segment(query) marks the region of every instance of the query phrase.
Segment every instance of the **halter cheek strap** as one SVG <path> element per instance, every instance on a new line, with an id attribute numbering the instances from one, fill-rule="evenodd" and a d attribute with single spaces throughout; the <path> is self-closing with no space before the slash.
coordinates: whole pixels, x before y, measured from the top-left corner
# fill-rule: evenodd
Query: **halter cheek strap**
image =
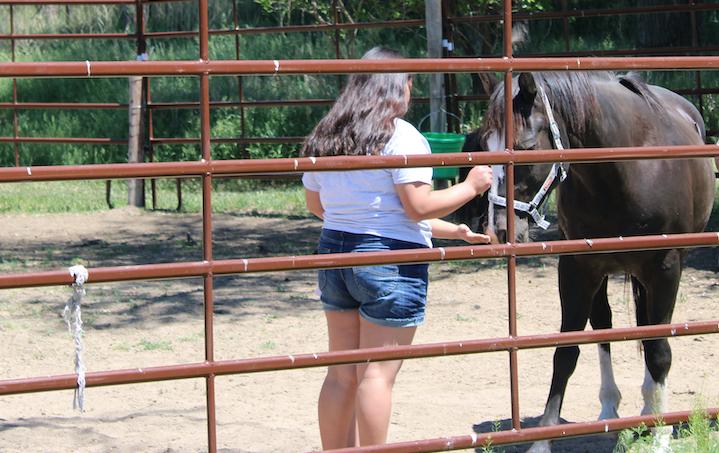
<path id="1" fill-rule="evenodd" d="M 566 170 L 562 163 L 554 163 L 547 177 L 537 193 L 529 203 L 514 200 L 514 210 L 525 213 L 530 216 L 539 227 L 545 230 L 551 225 L 539 211 L 549 192 L 558 184 L 557 179 L 558 177 L 560 182 L 566 178 L 567 174 Z M 549 123 L 552 139 L 555 149 L 564 150 L 558 125 L 554 117 L 547 95 L 541 86 L 538 86 L 538 90 L 543 102 Z M 496 173 L 489 195 L 490 204 L 500 206 L 506 208 L 506 197 L 497 195 L 497 191 L 499 179 L 499 175 Z M 490 215 L 494 213 L 490 205 Z"/>
<path id="2" fill-rule="evenodd" d="M 538 191 L 529 203 L 516 200 L 514 200 L 514 210 L 525 213 L 531 217 L 538 226 L 545 230 L 551 225 L 539 211 L 548 194 L 555 185 L 556 180 L 563 181 L 566 177 L 566 172 L 560 163 L 554 163 L 546 179 Z M 488 198 L 492 204 L 506 208 L 506 197 L 496 195 L 496 191 L 490 191 Z"/>
<path id="3" fill-rule="evenodd" d="M 561 137 L 558 125 L 554 117 L 553 112 L 550 105 L 549 100 L 544 90 L 541 85 L 537 86 L 539 94 L 542 98 L 543 103 L 545 107 L 545 111 L 548 119 L 555 149 L 560 150 L 564 149 L 563 145 L 561 141 Z"/>

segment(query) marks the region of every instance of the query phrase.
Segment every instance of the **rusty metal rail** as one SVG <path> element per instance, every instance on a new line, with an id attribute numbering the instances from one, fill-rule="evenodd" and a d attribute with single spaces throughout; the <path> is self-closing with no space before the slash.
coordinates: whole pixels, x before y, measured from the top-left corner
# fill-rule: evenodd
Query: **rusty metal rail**
<path id="1" fill-rule="evenodd" d="M 184 162 L 131 163 L 83 165 L 12 167 L 0 168 L 0 182 L 46 181 L 61 180 L 170 177 L 191 177 L 211 174 L 216 176 L 291 173 L 309 171 L 327 171 L 411 167 L 434 167 L 469 166 L 483 164 L 509 164 L 516 165 L 549 162 L 591 162 L 633 160 L 651 158 L 669 159 L 706 157 L 719 155 L 719 147 L 714 145 L 686 145 L 681 146 L 626 147 L 620 148 L 589 148 L 565 150 L 510 151 L 480 152 L 466 152 L 425 155 L 391 156 L 347 156 L 312 158 L 286 158 L 230 160 L 211 160 Z M 188 140 L 199 141 L 199 139 L 176 139 L 184 144 Z"/>
<path id="2" fill-rule="evenodd" d="M 201 59 L 197 61 L 129 61 L 125 62 L 107 61 L 51 62 L 22 62 L 0 63 L 0 77 L 125 77 L 135 75 L 153 76 L 250 75 L 347 74 L 373 72 L 378 73 L 400 72 L 419 73 L 440 73 L 530 71 L 553 70 L 680 70 L 719 69 L 719 56 L 666 56 L 625 58 L 615 57 L 580 57 L 576 58 L 560 57 L 532 58 L 511 57 L 505 58 L 401 59 L 373 60 L 350 59 L 340 60 L 213 60 Z"/>
<path id="3" fill-rule="evenodd" d="M 424 452 L 477 447 L 491 437 L 493 445 L 603 432 L 656 422 L 653 416 L 525 429 L 519 423 L 518 350 L 566 345 L 715 333 L 719 332 L 719 320 L 585 332 L 520 336 L 517 332 L 515 271 L 517 257 L 527 256 L 596 253 L 719 245 L 718 232 L 562 241 L 522 244 L 514 243 L 514 224 L 508 223 L 508 244 L 350 254 L 214 260 L 212 245 L 212 180 L 222 176 L 408 166 L 467 166 L 487 163 L 507 165 L 507 186 L 513 188 L 515 165 L 552 161 L 593 161 L 650 158 L 686 158 L 718 155 L 716 146 L 691 146 L 523 152 L 463 153 L 402 158 L 384 157 L 342 157 L 317 159 L 211 160 L 209 77 L 217 75 L 310 74 L 341 74 L 371 72 L 457 73 L 461 72 L 503 71 L 506 85 L 512 85 L 512 71 L 548 70 L 683 69 L 719 70 L 719 56 L 697 56 L 572 58 L 568 57 L 518 58 L 511 54 L 512 1 L 505 0 L 502 16 L 505 40 L 502 58 L 403 59 L 378 61 L 354 60 L 209 60 L 208 0 L 199 0 L 199 57 L 197 61 L 0 63 L 0 77 L 121 77 L 133 75 L 167 75 L 199 78 L 200 137 L 196 139 L 155 139 L 155 143 L 200 143 L 202 161 L 53 167 L 0 168 L 0 183 L 58 180 L 168 177 L 198 177 L 202 179 L 203 254 L 201 262 L 165 263 L 90 269 L 89 283 L 150 279 L 202 277 L 204 293 L 205 361 L 140 369 L 98 371 L 87 375 L 87 386 L 113 385 L 171 379 L 204 378 L 206 386 L 207 432 L 208 451 L 216 453 L 215 379 L 217 375 L 321 366 L 364 361 L 501 351 L 509 353 L 512 430 L 480 435 L 454 436 L 346 450 L 342 451 Z M 384 263 L 430 262 L 479 259 L 507 259 L 508 333 L 506 337 L 400 347 L 220 361 L 214 360 L 213 277 L 218 275 L 327 268 Z M 0 380 L 0 395 L 74 388 L 76 375 L 70 375 Z M 65 270 L 0 275 L 0 289 L 68 284 L 73 281 Z M 0 0 L 0 4 L 143 4 L 142 0 Z M 512 109 L 505 109 L 505 143 L 513 143 Z M 660 415 L 667 424 L 687 420 L 688 411 Z M 718 5 L 692 4 L 697 10 L 714 9 Z M 119 108 L 114 104 L 96 104 L 97 108 Z M 506 101 L 511 103 L 511 90 L 505 90 Z M 513 202 L 513 190 L 508 191 L 508 205 Z M 69 138 L 75 143 L 95 139 Z M 16 135 L 3 141 L 23 141 Z M 8 108 L 20 108 L 15 101 Z"/>
<path id="4" fill-rule="evenodd" d="M 192 262 L 137 265 L 96 268 L 90 269 L 89 283 L 99 283 L 140 280 L 198 277 L 208 275 L 220 275 L 335 268 L 396 263 L 402 264 L 459 260 L 468 260 L 572 254 L 586 254 L 710 246 L 719 246 L 719 232 L 694 233 L 572 240 L 447 247 L 428 249 L 413 249 L 397 251 L 293 256 L 289 257 L 242 258 L 222 260 L 207 260 Z M 15 273 L 0 275 L 0 289 L 62 285 L 69 285 L 74 281 L 66 270 L 39 272 Z"/>
<path id="5" fill-rule="evenodd" d="M 400 442 L 387 445 L 331 450 L 335 453 L 415 453 L 445 451 L 484 447 L 489 445 L 493 447 L 503 445 L 530 442 L 537 440 L 562 439 L 600 433 L 614 432 L 626 429 L 634 428 L 643 424 L 648 427 L 653 427 L 660 424 L 669 425 L 685 422 L 691 415 L 690 411 L 666 413 L 662 415 L 661 421 L 653 416 L 637 416 L 582 423 L 575 423 L 533 428 L 524 428 L 519 431 L 500 431 L 495 433 L 475 434 L 459 436 L 450 436 L 439 438 L 405 442 Z M 719 414 L 719 409 L 711 409 L 706 411 L 709 417 L 716 418 Z"/>
<path id="6" fill-rule="evenodd" d="M 403 359 L 411 359 L 530 349 L 670 337 L 677 337 L 719 333 L 719 321 L 693 322 L 587 331 L 481 339 L 470 339 L 459 341 L 391 347 L 384 347 L 339 351 L 297 354 L 234 360 L 209 361 L 170 366 L 159 366 L 86 373 L 86 386 L 92 387 L 205 377 L 212 375 L 223 375 L 299 369 L 344 364 Z M 4 395 L 70 389 L 76 387 L 76 374 L 5 380 L 0 381 L 0 395 Z"/>

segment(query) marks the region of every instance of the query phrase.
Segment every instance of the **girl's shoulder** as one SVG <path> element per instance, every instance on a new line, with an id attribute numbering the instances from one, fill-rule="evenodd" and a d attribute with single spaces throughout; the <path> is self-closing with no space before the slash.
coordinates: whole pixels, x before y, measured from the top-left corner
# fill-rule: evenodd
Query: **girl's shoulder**
<path id="1" fill-rule="evenodd" d="M 385 147 L 383 154 L 388 155 L 421 154 L 427 154 L 430 152 L 429 145 L 425 137 L 410 123 L 398 117 L 395 121 L 395 132 Z"/>
<path id="2" fill-rule="evenodd" d="M 416 127 L 407 121 L 401 118 L 397 118 L 394 120 L 395 128 L 395 134 L 400 134 L 410 136 L 417 136 L 422 137 L 421 133 L 417 129 Z"/>

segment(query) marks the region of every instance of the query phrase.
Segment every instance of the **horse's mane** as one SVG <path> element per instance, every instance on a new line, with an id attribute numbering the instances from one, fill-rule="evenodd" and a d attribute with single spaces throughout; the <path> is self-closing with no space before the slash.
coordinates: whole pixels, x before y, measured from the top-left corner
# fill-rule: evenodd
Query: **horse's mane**
<path id="1" fill-rule="evenodd" d="M 576 133 L 581 134 L 585 132 L 590 119 L 599 115 L 599 107 L 596 96 L 595 83 L 616 81 L 643 98 L 651 109 L 657 112 L 661 112 L 661 104 L 645 82 L 637 73 L 630 73 L 620 76 L 612 72 L 591 72 L 564 71 L 560 72 L 532 72 L 536 84 L 543 88 L 554 110 L 564 121 L 567 127 Z M 504 86 L 500 83 L 491 96 L 488 109 L 485 115 L 484 130 L 502 130 L 504 123 Z M 513 98 L 519 90 L 516 76 L 512 82 Z M 515 121 L 522 121 L 521 115 L 514 114 Z"/>

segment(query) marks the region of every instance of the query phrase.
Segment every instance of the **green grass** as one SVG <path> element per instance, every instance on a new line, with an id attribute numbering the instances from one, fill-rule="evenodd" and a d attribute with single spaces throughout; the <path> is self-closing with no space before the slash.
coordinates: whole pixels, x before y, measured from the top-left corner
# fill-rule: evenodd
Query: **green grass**
<path id="1" fill-rule="evenodd" d="M 162 340 L 156 341 L 152 341 L 143 339 L 138 343 L 135 346 L 137 349 L 147 351 L 158 351 L 156 350 L 165 351 L 171 351 L 173 350 L 171 342 Z"/>
<path id="2" fill-rule="evenodd" d="M 0 184 L 0 213 L 32 214 L 39 213 L 84 212 L 104 211 L 108 209 L 105 199 L 105 180 L 97 181 L 65 181 L 8 183 Z M 212 196 L 212 212 L 261 215 L 309 216 L 304 204 L 304 191 L 299 183 L 289 183 L 261 188 L 261 182 L 233 181 L 222 181 L 213 187 Z M 178 203 L 175 180 L 157 180 L 157 210 L 176 211 Z M 202 197 L 197 179 L 187 179 L 182 182 L 182 191 L 183 199 L 182 212 L 195 213 L 201 211 Z M 127 189 L 125 180 L 112 181 L 111 200 L 114 207 L 127 206 Z M 706 231 L 719 231 L 719 180 L 713 212 Z M 146 201 L 148 209 L 152 207 L 152 201 L 149 181 L 146 181 Z M 459 266 L 469 266 L 474 262 L 459 262 L 453 264 Z"/>
<path id="3" fill-rule="evenodd" d="M 105 199 L 105 181 L 59 181 L 55 182 L 0 183 L 0 213 L 46 213 L 103 211 L 108 209 Z M 235 186 L 219 183 L 212 191 L 212 212 L 253 214 L 260 215 L 308 215 L 304 205 L 304 193 L 299 184 L 285 187 L 274 187 L 263 189 L 240 189 Z M 162 180 L 157 183 L 157 210 L 175 210 L 178 203 L 174 181 Z M 183 212 L 200 212 L 202 203 L 202 193 L 195 181 L 184 181 L 183 186 Z M 114 207 L 127 206 L 127 190 L 125 181 L 113 181 L 111 201 Z M 148 181 L 146 185 L 146 207 L 151 208 L 152 200 Z"/>
<path id="4" fill-rule="evenodd" d="M 712 421 L 705 411 L 701 409 L 695 409 L 689 417 L 688 423 L 680 425 L 675 438 L 670 441 L 670 448 L 673 453 L 719 453 L 719 429 L 716 425 L 716 421 Z M 649 453 L 657 450 L 658 438 L 654 436 L 646 426 L 642 424 L 638 427 L 621 431 L 614 453 Z M 656 426 L 661 428 L 664 424 L 660 423 Z"/>

